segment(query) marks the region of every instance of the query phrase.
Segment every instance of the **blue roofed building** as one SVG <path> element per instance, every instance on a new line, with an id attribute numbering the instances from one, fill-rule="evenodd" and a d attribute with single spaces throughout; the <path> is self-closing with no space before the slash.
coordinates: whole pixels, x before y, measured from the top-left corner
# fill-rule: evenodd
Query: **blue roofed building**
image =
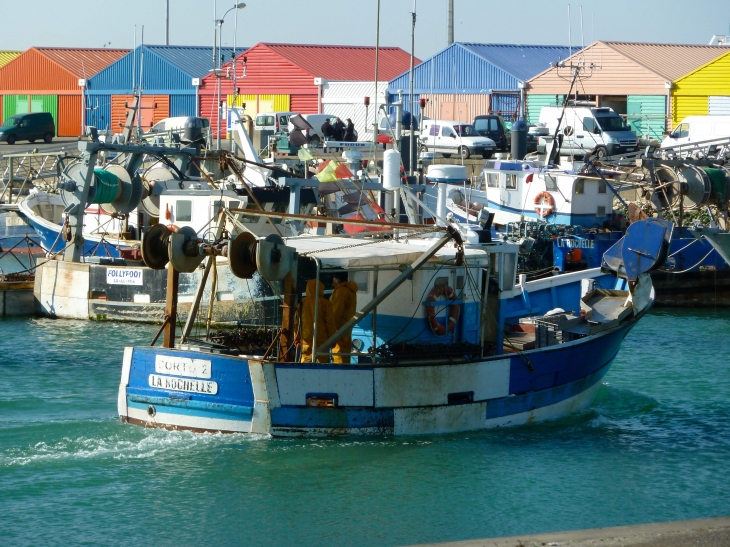
<path id="1" fill-rule="evenodd" d="M 141 45 L 91 78 L 86 83 L 85 94 L 86 124 L 95 126 L 101 130 L 109 129 L 114 133 L 120 132 L 127 113 L 126 103 L 131 102 L 133 95 L 141 89 L 142 97 L 140 117 L 142 129 L 147 129 L 164 118 L 180 116 L 197 116 L 199 111 L 199 98 L 198 91 L 202 78 L 210 73 L 214 66 L 213 47 L 197 46 L 177 46 Z M 233 58 L 233 48 L 224 48 L 218 52 L 222 59 L 221 66 Z M 247 48 L 238 48 L 238 53 L 243 52 Z"/>
<path id="2" fill-rule="evenodd" d="M 517 45 L 509 44 L 485 44 L 466 42 L 456 42 L 414 68 L 414 104 L 417 111 L 419 99 L 426 99 L 424 115 L 429 118 L 471 121 L 476 115 L 498 113 L 511 120 L 522 115 L 524 100 L 524 83 L 570 55 L 570 48 L 566 46 Z M 404 110 L 409 111 L 410 72 L 406 72 L 389 82 L 387 90 L 390 104 L 398 100 L 398 90 L 402 90 L 405 103 Z"/>

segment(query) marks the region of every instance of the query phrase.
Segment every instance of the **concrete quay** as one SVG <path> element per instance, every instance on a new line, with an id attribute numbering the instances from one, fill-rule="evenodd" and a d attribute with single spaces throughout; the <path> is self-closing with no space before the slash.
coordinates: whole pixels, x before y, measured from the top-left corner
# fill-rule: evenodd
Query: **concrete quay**
<path id="1" fill-rule="evenodd" d="M 715 518 L 613 527 L 520 536 L 472 540 L 415 546 L 411 547 L 499 547 L 714 547 L 730 547 L 730 517 Z"/>

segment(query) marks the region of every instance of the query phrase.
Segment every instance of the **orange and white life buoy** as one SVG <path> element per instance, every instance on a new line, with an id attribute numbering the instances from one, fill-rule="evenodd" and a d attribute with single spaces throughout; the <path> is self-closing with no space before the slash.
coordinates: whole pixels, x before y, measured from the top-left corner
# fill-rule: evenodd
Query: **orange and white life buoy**
<path id="1" fill-rule="evenodd" d="M 449 317 L 446 325 L 442 325 L 437 319 L 435 309 L 435 305 L 431 305 L 427 304 L 425 308 L 427 320 L 432 331 L 436 336 L 441 336 L 453 330 L 458 322 L 460 314 L 460 306 L 454 302 L 449 305 Z M 436 285 L 430 292 L 426 299 L 426 303 L 435 303 L 442 294 L 450 301 L 456 301 L 456 293 L 449 285 Z"/>
<path id="2" fill-rule="evenodd" d="M 536 213 L 542 218 L 544 218 L 552 214 L 555 208 L 555 203 L 554 199 L 550 193 L 545 191 L 540 193 L 536 196 L 534 201 Z"/>

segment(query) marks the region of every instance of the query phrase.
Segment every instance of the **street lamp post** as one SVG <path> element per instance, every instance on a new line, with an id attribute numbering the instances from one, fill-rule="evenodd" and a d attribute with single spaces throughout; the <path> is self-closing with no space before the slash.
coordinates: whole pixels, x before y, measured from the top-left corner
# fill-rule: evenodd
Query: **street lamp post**
<path id="1" fill-rule="evenodd" d="M 241 2 L 235 4 L 232 8 L 228 9 L 221 18 L 216 20 L 215 22 L 218 27 L 218 49 L 219 53 L 214 65 L 214 70 L 217 80 L 217 118 L 217 139 L 216 141 L 217 147 L 220 151 L 221 145 L 221 122 L 222 114 L 221 91 L 221 82 L 222 72 L 220 66 L 220 58 L 222 54 L 222 25 L 227 14 L 236 9 L 242 9 L 246 7 L 245 3 Z M 234 79 L 235 77 L 235 45 L 234 47 Z"/>

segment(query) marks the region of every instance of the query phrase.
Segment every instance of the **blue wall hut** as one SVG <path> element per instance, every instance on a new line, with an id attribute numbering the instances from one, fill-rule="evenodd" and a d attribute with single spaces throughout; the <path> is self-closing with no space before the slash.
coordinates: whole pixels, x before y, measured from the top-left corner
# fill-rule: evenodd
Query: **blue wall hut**
<path id="1" fill-rule="evenodd" d="M 550 65 L 568 57 L 570 53 L 569 47 L 562 46 L 519 45 L 505 44 L 483 44 L 467 42 L 456 42 L 415 67 L 414 74 L 414 98 L 417 111 L 419 99 L 426 99 L 425 116 L 434 119 L 451 119 L 470 122 L 478 114 L 498 113 L 512 120 L 522 111 L 521 85 L 527 80 L 546 70 Z M 388 83 L 389 104 L 398 100 L 398 90 L 402 90 L 405 101 L 409 102 L 410 72 L 405 72 Z M 410 107 L 406 105 L 404 109 L 409 111 Z"/>
<path id="2" fill-rule="evenodd" d="M 132 100 L 132 96 L 140 87 L 140 73 L 143 98 L 140 117 L 143 128 L 147 129 L 164 118 L 179 116 L 196 116 L 198 111 L 198 88 L 203 77 L 209 74 L 213 67 L 213 48 L 201 46 L 175 46 L 141 45 L 88 80 L 85 99 L 87 125 L 94 125 L 101 130 L 109 129 L 113 132 L 119 132 L 126 116 L 126 103 Z M 233 48 L 223 48 L 220 53 L 224 63 L 232 59 Z M 247 48 L 238 48 L 240 53 Z"/>

